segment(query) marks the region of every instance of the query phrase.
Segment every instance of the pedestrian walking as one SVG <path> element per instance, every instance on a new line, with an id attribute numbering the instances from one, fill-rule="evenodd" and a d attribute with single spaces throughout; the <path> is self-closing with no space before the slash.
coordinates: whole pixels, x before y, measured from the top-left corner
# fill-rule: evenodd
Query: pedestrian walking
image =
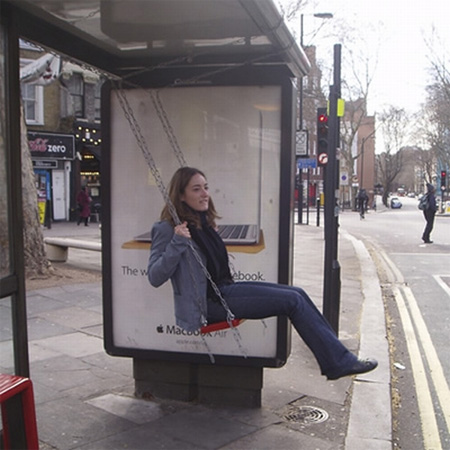
<path id="1" fill-rule="evenodd" d="M 86 185 L 78 194 L 76 200 L 78 207 L 79 213 L 77 225 L 79 225 L 83 220 L 85 226 L 88 226 L 88 223 L 91 212 L 90 205 L 92 200 L 89 194 L 88 188 Z"/>
<path id="2" fill-rule="evenodd" d="M 423 243 L 429 244 L 433 243 L 430 237 L 431 232 L 433 228 L 437 207 L 435 195 L 435 189 L 433 185 L 428 183 L 427 186 L 427 193 L 423 195 L 427 196 L 424 202 L 420 202 L 424 204 L 423 214 L 426 221 L 426 225 L 422 237 Z"/>
<path id="3" fill-rule="evenodd" d="M 358 205 L 358 209 L 360 214 L 360 218 L 363 219 L 365 218 L 365 213 L 367 209 L 369 197 L 368 196 L 365 189 L 360 189 L 360 190 L 357 197 Z"/>

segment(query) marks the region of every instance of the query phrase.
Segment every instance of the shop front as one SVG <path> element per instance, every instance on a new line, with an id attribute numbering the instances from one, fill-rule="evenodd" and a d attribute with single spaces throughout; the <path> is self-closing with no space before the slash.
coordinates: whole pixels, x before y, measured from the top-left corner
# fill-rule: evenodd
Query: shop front
<path id="1" fill-rule="evenodd" d="M 88 187 L 89 194 L 92 199 L 91 208 L 91 222 L 100 222 L 101 204 L 101 135 L 100 124 L 96 123 L 76 122 L 75 127 L 76 157 L 80 160 L 74 169 L 76 195 L 84 186 Z"/>
<path id="2" fill-rule="evenodd" d="M 74 136 L 70 135 L 49 133 L 29 132 L 28 137 L 29 146 L 35 174 L 41 224 L 43 224 L 51 220 L 58 221 L 65 220 L 69 220 L 69 214 L 71 194 L 71 180 L 72 166 L 75 154 L 75 145 Z"/>

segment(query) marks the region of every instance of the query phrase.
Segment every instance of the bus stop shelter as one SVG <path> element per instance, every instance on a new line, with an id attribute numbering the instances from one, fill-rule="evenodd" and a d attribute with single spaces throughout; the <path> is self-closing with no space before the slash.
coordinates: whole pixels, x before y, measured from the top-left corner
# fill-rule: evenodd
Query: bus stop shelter
<path id="1" fill-rule="evenodd" d="M 277 238 L 277 282 L 289 283 L 291 279 L 292 218 L 295 166 L 295 137 L 297 97 L 293 79 L 300 79 L 309 71 L 309 63 L 303 51 L 299 48 L 272 0 L 85 0 L 76 2 L 61 0 L 1 0 L 1 94 L 3 106 L 0 142 L 0 187 L 7 193 L 1 214 L 2 264 L 0 275 L 1 298 L 11 302 L 15 374 L 25 376 L 29 374 L 26 325 L 26 304 L 23 251 L 23 226 L 21 191 L 19 49 L 19 39 L 22 38 L 61 54 L 70 60 L 100 71 L 112 80 L 121 80 L 132 86 L 187 86 L 272 84 L 275 78 L 283 81 L 279 147 L 282 148 L 279 179 L 283 180 L 277 193 L 280 203 L 278 218 L 280 234 Z"/>

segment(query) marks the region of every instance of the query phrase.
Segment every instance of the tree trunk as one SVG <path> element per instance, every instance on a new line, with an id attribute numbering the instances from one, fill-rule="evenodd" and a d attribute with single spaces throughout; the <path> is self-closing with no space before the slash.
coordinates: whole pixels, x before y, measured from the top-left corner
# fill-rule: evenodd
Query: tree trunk
<path id="1" fill-rule="evenodd" d="M 39 218 L 38 202 L 35 178 L 27 136 L 27 130 L 23 110 L 21 107 L 21 142 L 22 164 L 22 191 L 24 230 L 24 254 L 26 277 L 45 276 L 50 274 L 50 265 L 46 256 L 42 230 Z"/>

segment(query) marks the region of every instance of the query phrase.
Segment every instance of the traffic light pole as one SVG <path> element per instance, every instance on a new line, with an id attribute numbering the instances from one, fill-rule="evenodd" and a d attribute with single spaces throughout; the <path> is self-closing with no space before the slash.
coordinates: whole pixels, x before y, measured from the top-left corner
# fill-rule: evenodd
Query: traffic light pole
<path id="1" fill-rule="evenodd" d="M 444 212 L 445 210 L 445 205 L 444 200 L 446 188 L 447 180 L 447 170 L 441 170 L 441 181 L 440 179 L 441 185 L 441 212 Z"/>
<path id="2" fill-rule="evenodd" d="M 297 223 L 302 225 L 303 221 L 303 182 L 302 175 L 303 169 L 299 168 L 301 169 L 297 169 L 299 173 L 298 172 L 298 177 L 296 177 L 297 183 L 297 209 L 298 213 L 297 218 Z"/>
<path id="3" fill-rule="evenodd" d="M 339 143 L 339 120 L 337 112 L 338 100 L 340 97 L 340 88 L 341 80 L 340 75 L 341 53 L 341 47 L 339 43 L 334 46 L 334 85 L 330 87 L 329 106 L 329 120 L 328 160 L 325 170 L 325 199 L 324 216 L 325 236 L 324 277 L 323 300 L 323 314 L 330 324 L 334 331 L 338 334 L 339 330 L 340 294 L 341 290 L 340 267 L 338 259 L 338 224 L 339 208 L 338 204 L 339 192 L 339 168 L 337 150 Z"/>

